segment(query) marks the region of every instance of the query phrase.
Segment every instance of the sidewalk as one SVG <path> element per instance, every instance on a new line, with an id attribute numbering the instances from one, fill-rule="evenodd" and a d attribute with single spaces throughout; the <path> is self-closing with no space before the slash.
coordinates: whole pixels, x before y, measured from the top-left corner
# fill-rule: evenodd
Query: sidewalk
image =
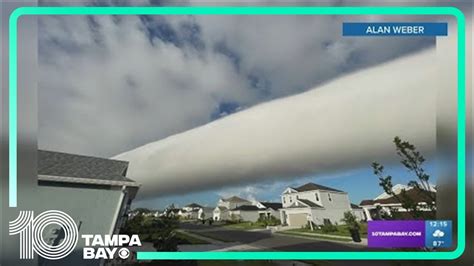
<path id="1" fill-rule="evenodd" d="M 315 233 L 297 232 L 291 232 L 286 230 L 282 232 L 280 231 L 274 232 L 274 234 L 299 237 L 306 239 L 318 239 L 319 236 L 321 241 L 325 241 L 341 243 L 350 244 L 354 245 L 367 246 L 367 239 L 365 238 L 361 238 L 362 242 L 353 242 L 351 237 L 343 236 L 339 236 L 324 234 Z M 339 239 L 352 240 L 348 242 L 344 241 L 340 241 L 337 239 Z M 334 240 L 330 239 L 333 238 Z"/>

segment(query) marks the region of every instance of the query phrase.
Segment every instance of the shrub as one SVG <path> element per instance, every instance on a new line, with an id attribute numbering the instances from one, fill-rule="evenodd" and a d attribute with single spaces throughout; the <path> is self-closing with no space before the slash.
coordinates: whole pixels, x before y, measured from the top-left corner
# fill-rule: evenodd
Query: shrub
<path id="1" fill-rule="evenodd" d="M 344 217 L 341 221 L 345 223 L 348 227 L 350 229 L 360 230 L 360 226 L 355 215 L 350 211 L 348 211 L 344 213 Z"/>
<path id="2" fill-rule="evenodd" d="M 333 225 L 329 219 L 324 219 L 324 224 L 321 228 L 322 232 L 327 233 L 334 232 L 338 231 L 337 227 Z"/>
<path id="3" fill-rule="evenodd" d="M 257 223 L 265 227 L 268 226 L 273 226 L 280 225 L 281 223 L 281 221 L 275 217 L 273 216 L 268 217 L 264 216 L 261 216 L 257 221 Z"/>

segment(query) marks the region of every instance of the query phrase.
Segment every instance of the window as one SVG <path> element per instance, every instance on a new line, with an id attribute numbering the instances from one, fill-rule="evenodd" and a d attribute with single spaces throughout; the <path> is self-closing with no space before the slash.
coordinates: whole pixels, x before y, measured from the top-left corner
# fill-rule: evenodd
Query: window
<path id="1" fill-rule="evenodd" d="M 332 194 L 328 193 L 328 200 L 331 201 L 332 201 L 331 195 Z"/>
<path id="2" fill-rule="evenodd" d="M 289 200 L 290 204 L 292 201 L 292 197 L 290 195 Z"/>
<path id="3" fill-rule="evenodd" d="M 286 197 L 282 197 L 283 198 L 283 202 L 285 205 L 286 201 Z"/>
<path id="4" fill-rule="evenodd" d="M 319 197 L 318 193 L 315 193 L 315 197 L 316 201 L 319 201 Z"/>

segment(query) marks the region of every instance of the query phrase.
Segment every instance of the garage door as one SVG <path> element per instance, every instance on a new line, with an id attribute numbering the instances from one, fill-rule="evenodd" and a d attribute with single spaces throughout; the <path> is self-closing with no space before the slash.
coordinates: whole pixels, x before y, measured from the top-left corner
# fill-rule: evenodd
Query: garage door
<path id="1" fill-rule="evenodd" d="M 307 214 L 303 213 L 298 213 L 294 214 L 288 214 L 288 222 L 289 226 L 295 226 L 300 227 L 306 225 L 307 221 Z"/>

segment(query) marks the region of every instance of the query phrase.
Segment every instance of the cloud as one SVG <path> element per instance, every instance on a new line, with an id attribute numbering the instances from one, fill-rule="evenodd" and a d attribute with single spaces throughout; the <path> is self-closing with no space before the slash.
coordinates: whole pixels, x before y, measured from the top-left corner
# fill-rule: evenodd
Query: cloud
<path id="1" fill-rule="evenodd" d="M 432 49 L 382 65 L 345 76 L 303 93 L 261 104 L 191 130 L 148 144 L 115 157 L 130 162 L 128 175 L 142 184 L 140 197 L 149 197 L 209 189 L 268 180 L 276 180 L 353 168 L 362 165 L 369 165 L 373 160 L 393 160 L 393 136 L 399 136 L 417 145 L 423 154 L 428 156 L 434 151 L 436 136 L 436 94 L 442 89 L 441 82 L 437 79 L 438 67 L 436 52 Z"/>
<path id="2" fill-rule="evenodd" d="M 438 229 L 433 233 L 433 237 L 440 238 L 444 237 L 445 233 L 442 231 Z"/>
<path id="3" fill-rule="evenodd" d="M 143 30 L 141 21 L 135 16 L 117 23 L 110 17 L 94 17 L 95 28 L 102 34 L 96 34 L 91 29 L 90 22 L 80 18 L 65 19 L 61 17 L 41 20 L 42 33 L 40 43 L 40 58 L 39 105 L 40 113 L 39 122 L 40 146 L 73 152 L 108 156 L 175 133 L 209 122 L 210 115 L 222 101 L 232 101 L 242 105 L 249 104 L 255 100 L 254 92 L 248 89 L 245 83 L 233 69 L 232 64 L 228 58 L 222 55 L 213 53 L 196 53 L 156 39 L 150 42 Z M 54 49 L 49 45 L 57 43 Z"/>
<path id="4" fill-rule="evenodd" d="M 340 19 L 332 17 L 288 16 L 279 17 L 239 16 L 224 17 L 209 16 L 40 16 L 39 23 L 39 148 L 107 157 L 208 123 L 213 120 L 263 102 L 301 92 L 347 73 L 432 45 L 433 39 L 371 39 L 341 38 L 339 30 Z M 221 105 L 231 102 L 235 108 L 220 113 Z"/>

